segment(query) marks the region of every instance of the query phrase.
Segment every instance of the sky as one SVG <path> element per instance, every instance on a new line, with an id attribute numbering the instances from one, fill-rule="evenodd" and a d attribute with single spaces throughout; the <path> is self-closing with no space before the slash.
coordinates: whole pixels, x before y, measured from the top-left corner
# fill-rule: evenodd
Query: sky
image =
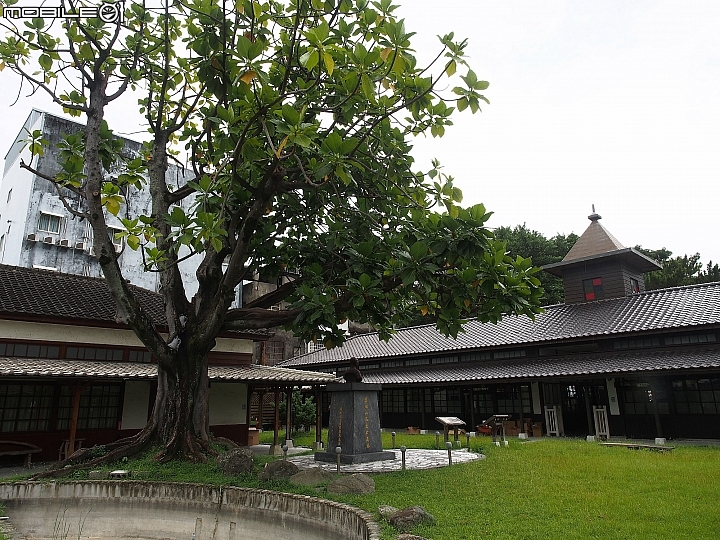
<path id="1" fill-rule="evenodd" d="M 414 155 L 420 170 L 430 169 L 430 157 L 436 157 L 463 191 L 465 206 L 482 202 L 494 214 L 489 223 L 491 227 L 524 225 L 547 236 L 584 232 L 593 203 L 602 223 L 625 247 L 639 245 L 651 249 L 667 248 L 676 255 L 700 253 L 702 262 L 720 262 L 720 242 L 716 219 L 720 197 L 720 1 L 571 1 L 400 0 L 399 16 L 405 19 L 406 29 L 418 33 L 411 40 L 420 60 L 430 61 L 440 49 L 436 36 L 454 31 L 457 38 L 468 38 L 467 61 L 480 78 L 491 82 L 484 94 L 492 103 L 473 116 L 469 110 L 453 115 L 453 124 L 442 138 L 416 138 Z M 45 96 L 24 96 L 12 107 L 18 93 L 18 80 L 6 70 L 0 73 L 0 156 L 4 156 L 32 106 L 58 114 L 58 110 Z M 126 104 L 108 113 L 108 120 L 115 131 L 138 139 L 139 124 Z"/>

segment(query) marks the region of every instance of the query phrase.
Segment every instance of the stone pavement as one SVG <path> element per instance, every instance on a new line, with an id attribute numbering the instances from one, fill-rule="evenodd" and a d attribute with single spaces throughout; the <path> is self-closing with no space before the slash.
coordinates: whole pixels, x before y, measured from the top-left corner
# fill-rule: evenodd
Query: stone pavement
<path id="1" fill-rule="evenodd" d="M 406 449 L 406 469 L 413 470 L 438 468 L 448 466 L 448 457 L 447 450 L 434 450 Z M 400 450 L 395 448 L 396 459 L 366 463 L 350 464 L 341 464 L 340 471 L 346 473 L 382 473 L 402 470 L 402 459 Z M 334 472 L 338 469 L 336 463 L 331 463 L 315 461 L 313 455 L 298 456 L 287 458 L 301 469 L 307 469 L 317 467 Z M 452 450 L 452 464 L 464 463 L 485 458 L 483 454 L 474 453 L 461 448 Z"/>

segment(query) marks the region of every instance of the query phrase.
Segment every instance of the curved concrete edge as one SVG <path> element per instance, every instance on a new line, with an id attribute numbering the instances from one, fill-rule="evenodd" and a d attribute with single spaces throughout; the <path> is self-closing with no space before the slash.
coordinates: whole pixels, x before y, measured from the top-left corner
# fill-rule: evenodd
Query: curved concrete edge
<path id="1" fill-rule="evenodd" d="M 315 497 L 258 489 L 183 483 L 132 481 L 106 481 L 36 482 L 29 481 L 0 484 L 0 502 L 4 502 L 9 509 L 41 505 L 45 506 L 52 501 L 63 504 L 74 503 L 111 502 L 113 508 L 124 505 L 137 510 L 139 504 L 148 512 L 165 511 L 172 508 L 174 512 L 184 512 L 194 517 L 198 513 L 215 516 L 216 528 L 218 516 L 223 513 L 263 522 L 263 518 L 270 518 L 270 523 L 287 522 L 305 524 L 313 528 L 321 528 L 331 533 L 331 537 L 353 540 L 380 540 L 380 528 L 371 514 L 353 506 Z"/>

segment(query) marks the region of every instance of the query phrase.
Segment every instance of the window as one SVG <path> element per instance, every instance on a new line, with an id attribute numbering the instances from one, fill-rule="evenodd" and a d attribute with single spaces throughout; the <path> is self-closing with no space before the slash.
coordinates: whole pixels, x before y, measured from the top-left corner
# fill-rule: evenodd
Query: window
<path id="1" fill-rule="evenodd" d="M 322 341 L 319 341 L 315 342 L 308 342 L 307 345 L 307 353 L 309 353 L 325 349 L 325 345 Z"/>
<path id="2" fill-rule="evenodd" d="M 493 353 L 493 359 L 517 358 L 526 356 L 526 350 L 511 350 L 509 351 L 500 351 Z"/>
<path id="3" fill-rule="evenodd" d="M 123 361 L 123 351 L 119 349 L 91 348 L 87 347 L 67 347 L 66 354 L 66 358 L 70 359 L 89 360 L 98 360 L 119 361 Z"/>
<path id="4" fill-rule="evenodd" d="M 148 351 L 142 351 L 133 350 L 129 351 L 128 360 L 131 362 L 150 363 L 152 359 L 152 354 Z"/>
<path id="5" fill-rule="evenodd" d="M 453 363 L 458 362 L 458 357 L 456 356 L 448 356 L 444 357 L 436 357 L 432 359 L 432 363 L 434 364 L 438 364 Z"/>
<path id="6" fill-rule="evenodd" d="M 383 413 L 405 413 L 405 408 L 404 391 L 401 389 L 384 390 L 382 392 L 382 397 Z"/>
<path id="7" fill-rule="evenodd" d="M 438 414 L 445 413 L 457 414 L 461 413 L 461 405 L 459 391 L 448 389 L 440 389 L 434 391 L 433 395 L 434 405 L 434 412 Z"/>
<path id="8" fill-rule="evenodd" d="M 405 366 L 407 366 L 428 365 L 431 361 L 427 358 L 416 359 L 418 358 L 415 359 L 409 359 L 405 361 Z"/>
<path id="9" fill-rule="evenodd" d="M 583 289 L 585 300 L 588 301 L 603 299 L 604 297 L 602 278 L 598 277 L 586 280 L 583 280 Z"/>
<path id="10" fill-rule="evenodd" d="M 640 292 L 639 283 L 637 279 L 631 278 L 629 279 L 630 285 L 630 290 L 631 294 L 637 294 Z"/>
<path id="11" fill-rule="evenodd" d="M 672 385 L 676 410 L 677 414 L 720 414 L 720 378 L 713 379 L 697 379 L 673 380 Z"/>
<path id="12" fill-rule="evenodd" d="M 638 338 L 617 340 L 613 342 L 613 349 L 628 349 L 649 348 L 660 347 L 660 337 L 647 337 L 645 338 Z"/>
<path id="13" fill-rule="evenodd" d="M 716 342 L 716 338 L 715 334 L 692 334 L 694 335 L 671 336 L 665 337 L 665 345 L 682 345 L 702 343 L 707 343 Z"/>
<path id="14" fill-rule="evenodd" d="M 125 232 L 121 229 L 114 228 L 112 227 L 108 227 L 108 231 L 109 237 L 114 246 L 122 248 L 123 242 L 123 238 L 122 236 L 118 238 L 116 235 Z"/>
<path id="15" fill-rule="evenodd" d="M 85 390 L 81 395 L 78 419 L 78 429 L 113 429 L 117 427 L 120 405 L 120 385 L 94 385 Z M 60 402 L 58 410 L 58 421 L 57 429 L 66 430 L 70 428 L 70 420 L 73 397 L 73 390 L 69 387 L 63 386 L 61 391 Z"/>
<path id="16" fill-rule="evenodd" d="M 474 388 L 474 402 L 475 409 L 479 414 L 490 415 L 494 414 L 494 405 L 493 394 L 489 387 Z"/>
<path id="17" fill-rule="evenodd" d="M 462 361 L 467 362 L 471 362 L 483 360 L 487 360 L 492 358 L 492 353 L 488 352 L 476 352 L 474 353 L 469 353 L 462 356 Z"/>
<path id="18" fill-rule="evenodd" d="M 60 233 L 61 224 L 62 216 L 58 215 L 41 212 L 38 223 L 38 231 L 48 232 L 56 234 Z"/>
<path id="19" fill-rule="evenodd" d="M 402 360 L 393 360 L 389 361 L 386 361 L 382 362 L 382 367 L 385 368 L 403 367 L 404 364 Z"/>
<path id="20" fill-rule="evenodd" d="M 425 411 L 427 412 L 432 411 L 431 393 L 425 389 L 407 389 L 407 398 L 406 405 L 408 413 L 419 413 Z"/>
<path id="21" fill-rule="evenodd" d="M 19 343 L 0 343 L 0 356 L 13 357 L 40 358 L 59 358 L 59 346 L 54 346 L 40 345 L 32 343 L 31 344 Z"/>
<path id="22" fill-rule="evenodd" d="M 275 363 L 284 359 L 284 342 L 280 341 L 268 341 L 266 344 L 266 359 L 270 364 L 274 365 Z"/>
<path id="23" fill-rule="evenodd" d="M 25 384 L 0 384 L 0 432 L 33 431 L 43 431 L 49 429 L 49 423 L 53 407 L 54 385 Z"/>

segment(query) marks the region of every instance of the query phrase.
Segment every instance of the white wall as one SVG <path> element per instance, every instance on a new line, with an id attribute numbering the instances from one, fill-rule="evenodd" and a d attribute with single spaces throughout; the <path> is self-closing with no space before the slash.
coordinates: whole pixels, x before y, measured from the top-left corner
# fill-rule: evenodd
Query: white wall
<path id="1" fill-rule="evenodd" d="M 242 383 L 212 382 L 210 387 L 209 404 L 209 420 L 210 426 L 219 425 L 247 424 L 247 385 Z"/>
<path id="2" fill-rule="evenodd" d="M 121 425 L 121 429 L 143 429 L 146 425 L 150 406 L 149 402 L 151 385 L 151 381 L 126 381 L 125 388 Z"/>

